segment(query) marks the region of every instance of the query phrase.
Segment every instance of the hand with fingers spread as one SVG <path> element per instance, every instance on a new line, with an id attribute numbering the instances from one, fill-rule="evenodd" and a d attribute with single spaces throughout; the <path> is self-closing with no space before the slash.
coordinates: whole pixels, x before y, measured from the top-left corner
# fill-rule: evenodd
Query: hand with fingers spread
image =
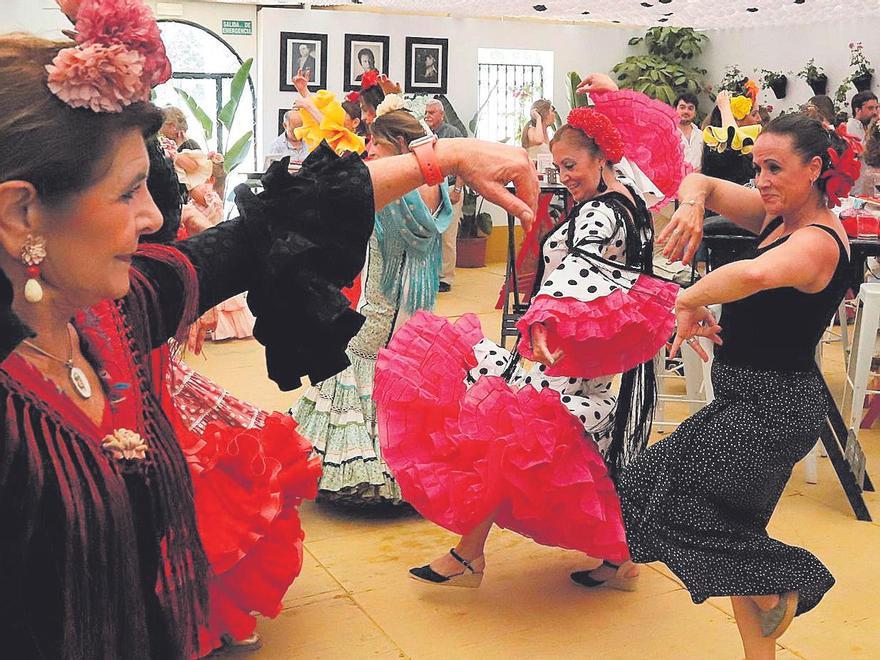
<path id="1" fill-rule="evenodd" d="M 527 233 L 533 221 L 539 193 L 539 186 L 535 170 L 528 158 L 527 152 L 523 149 L 502 144 L 492 143 L 466 138 L 439 140 L 437 148 L 443 162 L 450 155 L 453 165 L 452 172 L 487 200 L 501 206 L 518 218 Z M 504 186 L 512 181 L 517 195 L 512 195 Z"/>
<path id="2" fill-rule="evenodd" d="M 587 75 L 581 82 L 576 91 L 579 94 L 587 94 L 591 92 L 608 91 L 618 91 L 619 87 L 607 74 L 596 72 Z"/>
<path id="3" fill-rule="evenodd" d="M 671 262 L 680 261 L 686 265 L 690 264 L 700 245 L 703 235 L 703 225 L 705 210 L 702 203 L 695 200 L 684 200 L 674 214 L 670 222 L 661 232 L 657 238 L 657 244 L 664 246 L 662 254 Z"/>
<path id="4" fill-rule="evenodd" d="M 565 355 L 562 350 L 551 352 L 548 346 L 547 337 L 548 337 L 546 327 L 541 323 L 535 323 L 529 329 L 535 359 L 539 362 L 547 366 L 552 366 L 560 359 Z"/>
<path id="5" fill-rule="evenodd" d="M 401 94 L 402 90 L 399 83 L 393 81 L 383 74 L 378 77 L 378 84 L 380 88 L 385 95 L 392 94 Z"/>
<path id="6" fill-rule="evenodd" d="M 721 345 L 722 341 L 719 335 L 721 328 L 711 311 L 705 306 L 692 307 L 677 304 L 675 308 L 677 329 L 670 353 L 670 357 L 676 357 L 683 343 L 687 343 L 697 354 L 703 362 L 708 362 L 709 357 L 697 340 L 701 337 L 707 338 L 717 345 Z"/>

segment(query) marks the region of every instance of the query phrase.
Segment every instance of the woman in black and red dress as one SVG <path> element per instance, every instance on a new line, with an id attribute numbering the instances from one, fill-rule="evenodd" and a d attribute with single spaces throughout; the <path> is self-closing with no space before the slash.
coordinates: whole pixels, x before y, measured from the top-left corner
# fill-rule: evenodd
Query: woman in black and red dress
<path id="1" fill-rule="evenodd" d="M 178 439 L 162 405 L 164 369 L 153 369 L 150 353 L 216 303 L 247 289 L 257 317 L 256 337 L 266 345 L 269 373 L 285 390 L 298 386 L 302 375 L 324 379 L 345 366 L 344 348 L 362 322 L 338 291 L 361 269 L 375 210 L 423 182 L 418 160 L 412 154 L 366 165 L 356 157 L 340 158 L 322 146 L 308 159 L 298 177 L 289 175 L 283 163 L 268 171 L 263 194 L 239 196 L 241 216 L 172 247 L 150 246 L 138 251 L 138 237 L 157 231 L 162 219 L 145 186 L 149 165 L 143 137 L 157 132 L 162 118 L 148 100 L 150 87 L 171 74 L 154 20 L 146 7 L 130 0 L 85 0 L 77 5 L 77 42 L 54 43 L 25 35 L 0 36 L 0 220 L 0 404 L 5 422 L 0 435 L 0 594 L 0 630 L 5 656 L 17 658 L 188 658 L 197 653 L 199 625 L 206 620 L 208 563 L 197 528 L 186 443 Z M 537 196 L 525 157 L 508 147 L 459 140 L 435 145 L 432 157 L 441 174 L 458 173 L 516 212 L 531 218 L 528 204 L 504 194 L 502 184 L 515 178 L 529 203 Z"/>

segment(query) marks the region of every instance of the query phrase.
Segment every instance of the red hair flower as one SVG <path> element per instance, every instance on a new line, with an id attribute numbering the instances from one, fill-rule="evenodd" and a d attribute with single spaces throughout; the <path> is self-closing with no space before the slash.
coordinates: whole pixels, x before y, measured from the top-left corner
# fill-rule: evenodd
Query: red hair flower
<path id="1" fill-rule="evenodd" d="M 569 114 L 567 120 L 568 125 L 580 130 L 593 139 L 610 162 L 615 163 L 619 162 L 624 156 L 624 145 L 619 132 L 608 117 L 600 112 L 591 108 L 580 107 L 572 110 Z"/>
<path id="2" fill-rule="evenodd" d="M 379 71 L 375 69 L 371 69 L 371 70 L 364 73 L 361 80 L 361 90 L 366 90 L 377 85 L 379 76 Z"/>
<path id="3" fill-rule="evenodd" d="M 358 91 L 353 91 L 346 95 L 345 100 L 350 103 L 354 103 L 355 104 L 359 102 L 360 94 Z"/>
<path id="4" fill-rule="evenodd" d="M 847 133 L 845 125 L 841 124 L 836 130 L 837 135 L 848 144 L 841 155 L 832 147 L 827 148 L 831 165 L 820 177 L 825 180 L 825 190 L 831 208 L 839 206 L 841 198 L 847 196 L 861 173 L 861 163 L 859 157 L 862 151 L 862 146 L 859 140 Z"/>

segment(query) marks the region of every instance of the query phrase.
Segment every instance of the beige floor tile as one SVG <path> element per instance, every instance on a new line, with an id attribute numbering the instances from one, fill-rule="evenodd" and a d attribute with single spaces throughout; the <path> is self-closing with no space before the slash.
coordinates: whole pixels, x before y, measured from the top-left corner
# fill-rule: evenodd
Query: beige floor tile
<path id="1" fill-rule="evenodd" d="M 285 609 L 291 608 L 334 597 L 346 593 L 342 587 L 306 549 L 304 553 L 303 571 L 289 588 L 282 602 Z"/>
<path id="2" fill-rule="evenodd" d="M 371 658 L 390 660 L 407 657 L 397 644 L 347 595 L 341 594 L 328 599 L 284 610 L 275 620 L 260 622 L 259 632 L 263 639 L 263 649 L 248 656 L 257 660 L 331 660 Z"/>

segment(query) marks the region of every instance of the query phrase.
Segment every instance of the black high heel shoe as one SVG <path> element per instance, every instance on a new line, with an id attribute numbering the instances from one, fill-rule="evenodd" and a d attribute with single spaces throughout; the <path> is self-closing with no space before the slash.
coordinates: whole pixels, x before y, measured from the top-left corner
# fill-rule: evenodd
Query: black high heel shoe
<path id="1" fill-rule="evenodd" d="M 484 573 L 475 569 L 470 561 L 466 560 L 457 553 L 454 548 L 450 550 L 450 555 L 466 569 L 459 573 L 449 576 L 445 576 L 436 572 L 428 565 L 410 569 L 409 572 L 412 578 L 420 581 L 442 586 L 452 586 L 476 588 L 480 586 Z M 483 557 L 480 557 L 471 561 L 477 561 Z"/>
<path id="2" fill-rule="evenodd" d="M 637 589 L 640 574 L 628 577 L 624 577 L 617 575 L 605 580 L 597 580 L 590 574 L 597 569 L 577 571 L 570 574 L 571 580 L 577 584 L 589 588 L 606 587 L 618 590 L 631 592 Z M 602 566 L 614 569 L 619 572 L 620 566 L 607 561 L 603 561 Z"/>

